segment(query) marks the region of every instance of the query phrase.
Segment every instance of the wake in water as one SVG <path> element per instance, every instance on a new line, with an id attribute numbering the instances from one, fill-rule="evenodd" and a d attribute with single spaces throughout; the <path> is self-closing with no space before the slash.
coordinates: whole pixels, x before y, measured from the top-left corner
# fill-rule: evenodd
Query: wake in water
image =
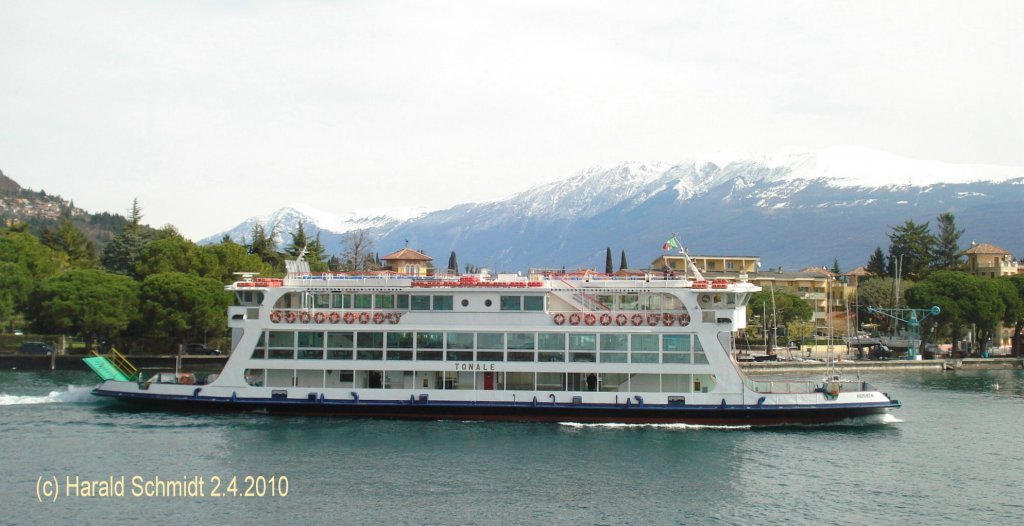
<path id="1" fill-rule="evenodd" d="M 91 395 L 92 387 L 87 387 L 68 385 L 64 390 L 58 391 L 51 391 L 48 395 L 40 396 L 12 395 L 4 393 L 0 393 L 0 406 L 27 405 L 57 403 L 90 403 L 95 402 L 99 399 Z"/>
<path id="2" fill-rule="evenodd" d="M 647 428 L 673 430 L 699 430 L 703 429 L 726 430 L 747 430 L 752 428 L 748 425 L 738 425 L 734 426 L 726 425 L 706 425 L 675 423 L 643 423 L 637 424 L 615 423 L 592 423 L 560 422 L 559 425 L 574 428 L 593 428 L 616 429 L 632 429 Z"/>

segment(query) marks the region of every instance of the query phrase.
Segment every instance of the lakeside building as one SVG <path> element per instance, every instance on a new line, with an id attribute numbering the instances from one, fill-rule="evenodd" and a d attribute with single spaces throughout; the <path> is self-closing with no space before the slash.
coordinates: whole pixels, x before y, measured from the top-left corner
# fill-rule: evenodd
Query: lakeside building
<path id="1" fill-rule="evenodd" d="M 424 253 L 408 248 L 404 248 L 381 258 L 382 262 L 386 268 L 399 274 L 407 276 L 427 276 L 432 267 L 432 258 Z"/>
<path id="2" fill-rule="evenodd" d="M 966 259 L 966 271 L 977 276 L 993 278 L 1005 276 L 1012 276 L 1024 271 L 1024 267 L 1022 267 L 1009 251 L 993 244 L 972 242 L 971 247 L 962 253 Z M 1012 345 L 1013 327 L 1007 327 L 1000 323 L 997 327 L 991 345 L 998 347 L 1007 347 Z"/>

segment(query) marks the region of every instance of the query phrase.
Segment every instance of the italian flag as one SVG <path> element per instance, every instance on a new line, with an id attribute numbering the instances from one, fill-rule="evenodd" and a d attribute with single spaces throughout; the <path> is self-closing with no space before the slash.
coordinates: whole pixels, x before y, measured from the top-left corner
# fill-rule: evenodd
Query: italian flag
<path id="1" fill-rule="evenodd" d="M 671 249 L 678 249 L 679 247 L 678 243 L 675 237 L 672 237 L 664 243 L 662 248 L 665 252 Z"/>

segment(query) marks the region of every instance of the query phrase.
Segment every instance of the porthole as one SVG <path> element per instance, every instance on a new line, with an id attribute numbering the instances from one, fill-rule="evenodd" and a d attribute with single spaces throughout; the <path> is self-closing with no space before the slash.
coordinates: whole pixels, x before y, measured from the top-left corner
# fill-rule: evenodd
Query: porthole
<path id="1" fill-rule="evenodd" d="M 461 304 L 463 307 L 467 307 L 469 303 L 468 299 L 462 299 L 461 302 Z"/>
<path id="2" fill-rule="evenodd" d="M 484 301 L 484 303 L 486 307 L 491 307 L 492 305 L 492 300 L 488 299 Z"/>

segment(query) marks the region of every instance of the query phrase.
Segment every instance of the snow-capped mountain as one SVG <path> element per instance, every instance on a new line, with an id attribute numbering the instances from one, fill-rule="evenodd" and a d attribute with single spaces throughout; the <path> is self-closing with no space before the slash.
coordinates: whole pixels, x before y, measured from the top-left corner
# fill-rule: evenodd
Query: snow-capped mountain
<path id="1" fill-rule="evenodd" d="M 952 211 L 965 232 L 964 244 L 974 239 L 996 244 L 1024 256 L 1024 234 L 1017 225 L 1024 200 L 1024 168 L 957 164 L 915 160 L 857 147 L 837 147 L 816 152 L 789 150 L 770 155 L 727 152 L 692 158 L 673 163 L 628 162 L 609 167 L 590 167 L 566 178 L 533 187 L 502 201 L 464 204 L 428 213 L 418 212 L 401 221 L 394 213 L 306 221 L 324 230 L 370 228 L 377 236 L 376 245 L 382 253 L 401 247 L 406 239 L 441 260 L 453 249 L 461 262 L 503 270 L 524 270 L 530 267 L 578 267 L 603 268 L 605 247 L 625 251 L 632 267 L 643 268 L 656 258 L 667 235 L 677 232 L 694 254 L 759 255 L 766 266 L 791 268 L 815 265 L 830 265 L 835 257 L 845 269 L 864 264 L 876 245 L 887 249 L 890 228 L 912 218 L 915 222 L 933 221 L 939 213 Z M 244 224 L 231 231 L 244 233 L 252 229 Z M 303 217 L 320 217 L 309 210 Z"/>
<path id="2" fill-rule="evenodd" d="M 314 236 L 321 232 L 322 242 L 333 241 L 343 233 L 359 229 L 370 229 L 381 235 L 403 222 L 415 219 L 429 212 L 429 209 L 405 208 L 370 208 L 353 210 L 339 216 L 331 213 L 322 211 L 301 203 L 292 204 L 261 217 L 251 217 L 230 230 L 210 236 L 199 241 L 200 244 L 219 242 L 226 235 L 236 242 L 242 242 L 250 238 L 255 225 L 260 224 L 268 234 L 273 232 L 280 245 L 290 241 L 289 233 L 297 231 L 299 222 L 304 223 L 304 228 L 308 236 Z"/>

